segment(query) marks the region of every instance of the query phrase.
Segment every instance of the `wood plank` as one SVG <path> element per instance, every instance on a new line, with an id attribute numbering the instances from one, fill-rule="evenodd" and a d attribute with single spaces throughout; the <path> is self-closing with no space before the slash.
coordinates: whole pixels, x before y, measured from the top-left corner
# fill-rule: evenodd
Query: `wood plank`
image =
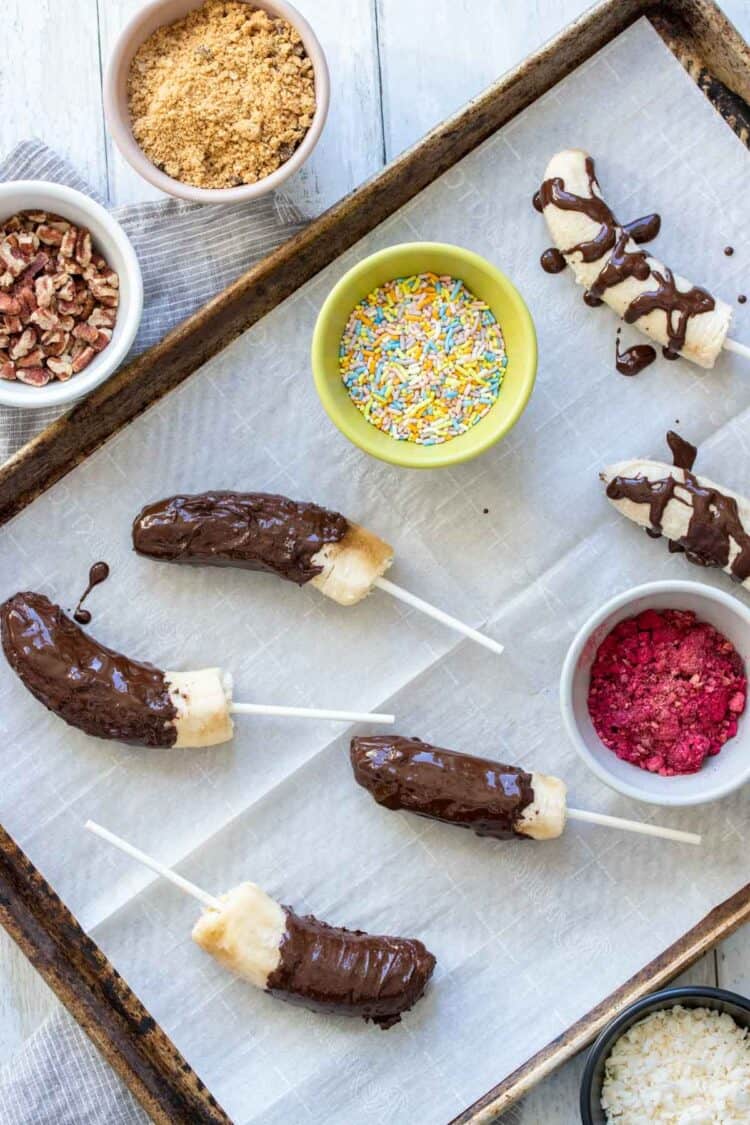
<path id="1" fill-rule="evenodd" d="M 315 217 L 377 171 L 383 163 L 383 145 L 380 106 L 374 0 L 359 0 L 356 19 L 347 0 L 296 0 L 296 6 L 312 25 L 326 53 L 331 74 L 331 107 L 323 136 L 307 164 L 282 190 L 295 202 L 306 216 Z M 139 177 L 121 156 L 107 135 L 110 199 L 115 204 L 165 197 Z M 142 5 L 142 0 L 99 0 L 101 54 L 105 63 L 123 26 Z"/>
<path id="2" fill-rule="evenodd" d="M 390 160 L 540 46 L 590 7 L 586 0 L 537 0 L 530 2 L 477 4 L 475 0 L 452 0 L 436 4 L 435 0 L 377 0 L 383 95 L 383 111 L 386 153 Z"/>
<path id="3" fill-rule="evenodd" d="M 37 136 L 71 161 L 85 178 L 99 191 L 106 193 L 106 154 L 103 135 L 96 0 L 65 0 L 64 15 L 59 0 L 2 0 L 2 38 L 5 50 L 18 45 L 23 49 L 17 62 L 11 62 L 7 55 L 0 69 L 0 99 L 3 109 L 0 119 L 0 151 L 7 153 L 22 140 Z"/>

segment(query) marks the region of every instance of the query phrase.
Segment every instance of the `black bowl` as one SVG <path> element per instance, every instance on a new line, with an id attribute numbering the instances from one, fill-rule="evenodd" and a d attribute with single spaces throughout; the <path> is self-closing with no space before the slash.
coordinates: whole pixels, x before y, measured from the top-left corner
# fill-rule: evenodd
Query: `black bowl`
<path id="1" fill-rule="evenodd" d="M 710 987 L 691 986 L 668 989 L 649 995 L 629 1006 L 605 1028 L 591 1047 L 581 1081 L 580 1112 L 583 1125 L 606 1125 L 606 1117 L 600 1103 L 605 1063 L 617 1039 L 636 1023 L 653 1012 L 680 1004 L 685 1007 L 705 1007 L 729 1014 L 740 1027 L 750 1028 L 750 1000 L 732 992 Z"/>

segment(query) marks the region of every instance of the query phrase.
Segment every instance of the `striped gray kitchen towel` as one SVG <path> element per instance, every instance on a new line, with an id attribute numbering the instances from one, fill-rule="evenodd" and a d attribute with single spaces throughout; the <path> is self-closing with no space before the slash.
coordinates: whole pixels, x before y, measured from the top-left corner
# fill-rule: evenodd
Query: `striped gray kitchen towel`
<path id="1" fill-rule="evenodd" d="M 145 294 L 144 316 L 131 355 L 137 354 L 159 340 L 173 327 L 302 227 L 302 215 L 281 195 L 271 195 L 248 204 L 201 206 L 168 199 L 111 209 L 130 238 L 142 267 Z M 0 1071 L 0 1124 L 5 1125 L 141 1125 L 148 1122 L 147 1116 L 75 1022 L 60 1007 Z M 38 141 L 23 142 L 0 166 L 0 180 L 38 179 L 66 184 L 104 202 L 65 160 Z M 63 412 L 58 408 L 24 411 L 0 406 L 0 463 Z"/>
<path id="2" fill-rule="evenodd" d="M 67 1012 L 60 1008 L 27 1041 L 15 1057 L 0 1070 L 0 1121 L 5 1125 L 148 1125 L 149 1118 L 130 1092 Z"/>
<path id="3" fill-rule="evenodd" d="M 120 223 L 133 244 L 144 274 L 144 316 L 130 356 L 134 356 L 162 338 L 167 332 L 303 226 L 303 217 L 284 196 L 276 194 L 249 203 L 203 206 L 170 199 L 112 208 L 111 212 Z M 100 195 L 81 179 L 73 167 L 39 141 L 32 140 L 21 143 L 0 166 L 0 181 L 28 179 L 51 181 L 72 187 L 107 205 Z M 28 411 L 0 406 L 0 464 L 64 411 L 58 407 Z"/>

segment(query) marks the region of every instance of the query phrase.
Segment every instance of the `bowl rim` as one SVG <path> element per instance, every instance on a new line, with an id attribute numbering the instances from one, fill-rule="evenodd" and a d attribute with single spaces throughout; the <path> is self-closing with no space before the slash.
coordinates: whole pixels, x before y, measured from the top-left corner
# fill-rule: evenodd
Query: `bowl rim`
<path id="1" fill-rule="evenodd" d="M 317 144 L 323 131 L 330 103 L 330 76 L 325 52 L 311 25 L 288 0 L 245 0 L 287 20 L 298 32 L 313 66 L 316 105 L 311 125 L 297 148 L 280 167 L 259 181 L 230 188 L 203 188 L 177 180 L 163 172 L 148 158 L 134 138 L 127 107 L 121 113 L 116 78 L 122 65 L 129 66 L 133 55 L 144 39 L 139 39 L 136 47 L 131 47 L 142 25 L 171 0 L 150 0 L 129 19 L 118 35 L 106 65 L 103 80 L 103 102 L 105 117 L 116 146 L 127 163 L 144 179 L 165 194 L 195 203 L 238 203 L 260 198 L 276 189 L 303 165 Z M 192 9 L 200 7 L 205 0 L 190 0 Z"/>
<path id="2" fill-rule="evenodd" d="M 750 754 L 745 769 L 734 778 L 699 794 L 650 796 L 637 787 L 616 777 L 591 754 L 582 737 L 575 717 L 572 700 L 574 674 L 579 657 L 591 635 L 607 617 L 628 603 L 642 597 L 670 593 L 689 593 L 717 602 L 735 613 L 750 632 L 750 609 L 730 593 L 692 580 L 667 580 L 654 581 L 631 587 L 603 603 L 579 628 L 568 648 L 561 671 L 559 694 L 561 713 L 566 734 L 579 756 L 597 777 L 611 788 L 640 802 L 665 807 L 685 807 L 707 803 L 721 798 L 738 789 L 750 779 Z"/>
<path id="3" fill-rule="evenodd" d="M 685 999 L 710 1000 L 734 1004 L 750 1013 L 750 999 L 732 991 L 713 986 L 701 985 L 687 985 L 662 989 L 644 996 L 628 1005 L 604 1027 L 589 1048 L 583 1072 L 581 1077 L 579 1106 L 582 1125 L 595 1125 L 590 1110 L 591 1097 L 595 1070 L 604 1051 L 609 1052 L 621 1036 L 633 1017 L 649 1009 L 658 1010 L 660 1006 L 673 1006 Z"/>
<path id="4" fill-rule="evenodd" d="M 348 269 L 333 286 L 320 307 L 313 331 L 311 346 L 311 364 L 316 391 L 329 419 L 349 442 L 378 460 L 400 467 L 418 470 L 448 467 L 466 462 L 482 454 L 508 434 L 523 414 L 535 386 L 538 363 L 538 346 L 535 325 L 527 304 L 511 278 L 482 255 L 456 244 L 431 240 L 395 243 L 365 256 Z M 429 254 L 451 252 L 468 261 L 477 269 L 492 276 L 504 290 L 521 321 L 528 341 L 526 361 L 529 371 L 519 400 L 512 411 L 502 416 L 502 421 L 494 426 L 487 426 L 487 436 L 475 439 L 476 443 L 470 450 L 456 450 L 452 441 L 429 447 L 429 462 L 414 465 L 408 455 L 414 443 L 391 439 L 384 449 L 377 435 L 389 437 L 372 425 L 361 439 L 350 435 L 343 410 L 338 403 L 325 368 L 323 338 L 334 308 L 349 285 L 377 264 L 398 260 L 403 253 Z M 472 429 L 476 432 L 489 419 L 487 415 Z"/>
<path id="5" fill-rule="evenodd" d="M 134 248 L 123 227 L 103 205 L 85 193 L 67 185 L 43 180 L 11 180 L 0 183 L 0 212 L 5 198 L 13 195 L 33 192 L 39 197 L 49 200 L 48 208 L 65 213 L 66 204 L 77 207 L 97 220 L 123 259 L 128 286 L 127 301 L 121 301 L 118 311 L 118 327 L 121 321 L 122 329 L 119 340 L 114 340 L 97 358 L 103 361 L 98 369 L 84 371 L 63 382 L 55 380 L 43 387 L 22 386 L 30 393 L 21 397 L 9 392 L 10 388 L 21 390 L 17 382 L 0 381 L 0 404 L 23 410 L 33 410 L 69 404 L 86 396 L 114 373 L 129 352 L 140 326 L 143 311 L 144 291 L 141 268 Z"/>

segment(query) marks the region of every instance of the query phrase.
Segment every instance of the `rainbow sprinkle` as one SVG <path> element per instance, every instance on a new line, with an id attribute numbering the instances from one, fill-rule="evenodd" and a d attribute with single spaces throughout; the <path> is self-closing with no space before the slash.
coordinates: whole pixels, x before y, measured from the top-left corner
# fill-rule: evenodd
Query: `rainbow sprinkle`
<path id="1" fill-rule="evenodd" d="M 344 330 L 339 351 L 339 371 L 351 399 L 369 422 L 397 440 L 429 445 L 443 443 L 464 433 L 484 417 L 498 398 L 507 364 L 503 334 L 491 310 L 458 279 L 428 273 L 395 279 L 375 289 L 355 307 Z"/>

